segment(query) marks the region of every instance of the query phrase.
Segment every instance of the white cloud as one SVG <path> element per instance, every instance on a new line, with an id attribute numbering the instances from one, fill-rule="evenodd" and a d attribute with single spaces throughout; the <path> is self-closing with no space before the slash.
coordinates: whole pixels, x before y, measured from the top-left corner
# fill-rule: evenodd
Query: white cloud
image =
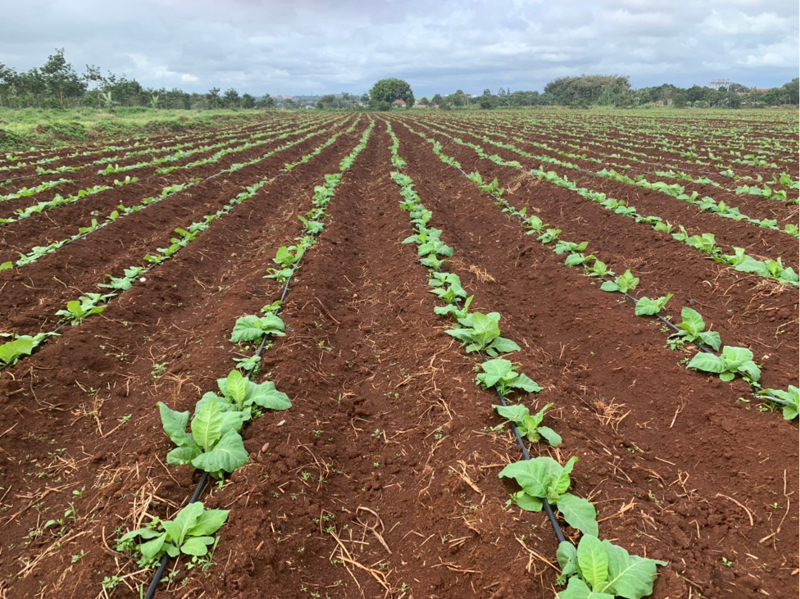
<path id="1" fill-rule="evenodd" d="M 41 65 L 55 47 L 65 47 L 67 57 L 79 70 L 87 63 L 137 78 L 145 87 L 177 86 L 194 91 L 235 86 L 240 92 L 293 94 L 367 90 L 376 79 L 389 76 L 407 78 L 417 93 L 450 92 L 457 88 L 474 93 L 509 85 L 514 89 L 538 89 L 555 76 L 600 72 L 630 74 L 635 87 L 666 82 L 688 85 L 721 76 L 757 86 L 779 85 L 798 74 L 798 4 L 796 0 L 585 0 L 537 1 L 443 0 L 433 3 L 422 0 L 341 0 L 335 3 L 307 0 L 282 3 L 259 0 L 140 0 L 135 27 L 99 0 L 30 0 L 5 7 L 0 26 L 0 61 L 21 70 Z"/>

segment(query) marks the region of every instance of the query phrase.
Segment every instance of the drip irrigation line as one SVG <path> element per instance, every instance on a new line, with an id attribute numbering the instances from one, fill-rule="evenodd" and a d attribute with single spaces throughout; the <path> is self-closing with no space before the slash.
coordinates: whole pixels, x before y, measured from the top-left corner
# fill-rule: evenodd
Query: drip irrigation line
<path id="1" fill-rule="evenodd" d="M 767 390 L 757 383 L 753 382 L 749 384 L 759 392 L 759 397 L 762 397 L 780 405 L 788 405 L 790 402 L 777 397 L 771 393 L 766 392 Z M 676 332 L 680 332 L 679 328 L 671 322 L 659 314 L 654 314 L 660 321 Z M 714 351 L 701 343 L 695 342 L 690 342 L 707 354 L 716 355 Z M 635 303 L 639 301 L 637 298 L 625 292 L 622 294 Z M 467 178 L 469 179 L 469 175 L 460 167 L 455 167 Z M 600 277 L 609 282 L 610 278 Z M 491 194 L 483 194 L 493 198 Z M 516 430 L 515 424 L 511 426 Z"/>
<path id="2" fill-rule="evenodd" d="M 547 499 L 542 502 L 543 506 L 557 539 L 559 544 L 565 541 L 564 535 L 552 509 Z M 531 460 L 531 457 L 524 441 L 515 423 L 511 420 L 509 423 L 516 440 L 521 449 L 524 460 Z M 501 403 L 504 407 L 508 405 L 505 398 L 499 389 L 495 388 L 496 393 Z M 487 362 L 487 358 L 483 352 L 479 350 L 479 354 L 483 362 Z"/>
<path id="3" fill-rule="evenodd" d="M 143 599 L 153 599 L 157 587 L 165 571 L 170 559 L 169 555 L 165 554 L 162 558 L 158 568 L 152 580 Z M 287 279 L 285 283 L 281 294 L 279 300 L 281 304 L 275 312 L 276 316 L 280 311 L 284 300 L 288 293 L 293 278 L 305 255 L 305 251 L 293 266 L 292 272 Z M 195 503 L 198 499 L 208 479 L 208 472 L 204 472 L 197 484 L 192 496 L 188 503 Z M 254 357 L 260 357 L 267 344 L 269 334 L 264 334 Z M 249 370 L 245 378 L 250 381 L 256 369 Z M 271 182 L 287 173 L 283 171 L 278 175 L 269 181 Z"/>

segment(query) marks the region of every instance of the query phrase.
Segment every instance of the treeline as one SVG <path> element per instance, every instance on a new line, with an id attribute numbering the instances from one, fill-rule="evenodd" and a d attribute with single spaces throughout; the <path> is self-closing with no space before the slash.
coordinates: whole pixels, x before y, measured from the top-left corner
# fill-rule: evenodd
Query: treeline
<path id="1" fill-rule="evenodd" d="M 780 87 L 762 90 L 735 83 L 718 89 L 695 85 L 690 88 L 682 88 L 669 84 L 632 90 L 628 76 L 610 75 L 584 75 L 579 77 L 561 77 L 547 84 L 543 93 L 536 91 L 517 91 L 501 88 L 496 94 L 486 88 L 481 96 L 469 96 L 461 90 L 446 96 L 436 95 L 429 100 L 423 98 L 416 103 L 425 106 L 432 105 L 444 109 L 469 107 L 487 109 L 509 107 L 542 106 L 566 106 L 576 108 L 588 108 L 594 106 L 606 106 L 618 108 L 636 108 L 658 106 L 670 106 L 678 108 L 755 108 L 784 105 L 798 105 L 798 79 L 796 78 Z"/>
<path id="2" fill-rule="evenodd" d="M 43 66 L 24 72 L 18 72 L 0 62 L 0 106 L 11 108 L 67 108 L 90 107 L 112 109 L 117 106 L 130 107 L 144 106 L 153 108 L 176 109 L 253 108 L 268 108 L 275 105 L 275 100 L 266 94 L 261 99 L 246 93 L 240 95 L 238 91 L 232 88 L 224 92 L 215 87 L 205 93 L 188 93 L 176 88 L 169 90 L 143 87 L 138 81 L 109 72 L 104 76 L 98 67 L 87 65 L 84 74 L 79 74 L 65 58 L 63 49 L 57 49 L 47 60 Z"/>

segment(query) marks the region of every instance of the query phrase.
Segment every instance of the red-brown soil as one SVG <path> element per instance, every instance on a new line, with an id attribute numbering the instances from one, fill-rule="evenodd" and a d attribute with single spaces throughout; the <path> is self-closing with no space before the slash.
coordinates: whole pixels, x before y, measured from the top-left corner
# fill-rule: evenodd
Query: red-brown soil
<path id="1" fill-rule="evenodd" d="M 305 597 L 552 598 L 557 591 L 556 540 L 545 516 L 505 506 L 513 486 L 496 477 L 503 465 L 521 458 L 519 448 L 491 406 L 497 397 L 475 385 L 476 358 L 445 333 L 450 323 L 432 312 L 436 304 L 414 246 L 400 243 L 413 232 L 391 176 L 390 139 L 379 118 L 368 144 L 337 188 L 318 242 L 306 255 L 281 311 L 288 333 L 265 351 L 258 380 L 271 380 L 293 400 L 290 411 L 263 414 L 243 431 L 251 462 L 200 496 L 205 505 L 232 510 L 211 560 L 190 570 L 185 558 L 172 562 L 157 597 Z M 530 452 L 564 461 L 578 455 L 572 490 L 596 504 L 601 535 L 638 554 L 668 561 L 656 583 L 653 597 L 796 597 L 797 589 L 798 425 L 759 407 L 744 381 L 728 383 L 686 369 L 681 361 L 692 353 L 669 351 L 656 320 L 636 317 L 631 304 L 607 293 L 508 218 L 459 171 L 439 161 L 428 143 L 391 118 L 408 174 L 454 255 L 447 267 L 475 297 L 472 310 L 501 313 L 502 332 L 523 348 L 511 358 L 545 389 L 520 399 L 533 408 L 555 402 L 545 421 L 565 438 L 557 450 L 533 443 Z M 264 276 L 277 249 L 298 237 L 314 191 L 357 143 L 367 124 L 365 120 L 308 162 L 275 179 L 94 316 L 0 374 L 0 573 L 0 597 L 137 597 L 153 575 L 115 548 L 117 537 L 151 518 L 172 516 L 186 502 L 199 474 L 165 464 L 171 443 L 161 429 L 156 401 L 186 411 L 249 351 L 228 341 L 235 320 L 279 298 L 283 286 Z M 797 290 L 764 283 L 703 259 L 696 251 L 570 193 L 485 160 L 442 137 L 443 151 L 459 160 L 464 170 L 498 178 L 509 202 L 562 229 L 565 240 L 581 241 L 619 273 L 630 267 L 642 282 L 638 292 L 651 297 L 675 292 L 668 311 L 693 304 L 728 344 L 753 347 L 769 386 L 797 385 Z M 172 230 L 218 208 L 243 188 L 304 155 L 331 135 L 329 131 L 255 165 L 199 185 L 21 269 L 0 273 L 4 322 L 23 333 L 53 326 L 55 309 L 168 241 Z M 119 189 L 95 207 L 132 202 L 151 188 Z M 65 208 L 63 220 L 35 235 L 54 234 L 78 222 L 79 208 Z M 76 516 L 45 530 L 45 521 L 60 517 L 72 504 Z M 772 237 L 761 236 L 763 251 L 775 250 Z M 224 166 L 199 169 L 205 177 Z M 237 162 L 265 150 L 244 152 Z"/>

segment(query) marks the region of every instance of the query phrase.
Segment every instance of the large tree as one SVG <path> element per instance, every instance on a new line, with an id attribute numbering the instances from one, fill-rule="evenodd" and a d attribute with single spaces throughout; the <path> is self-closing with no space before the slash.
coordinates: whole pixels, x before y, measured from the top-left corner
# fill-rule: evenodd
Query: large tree
<path id="1" fill-rule="evenodd" d="M 394 78 L 390 78 L 381 80 L 375 83 L 369 94 L 370 98 L 370 108 L 374 110 L 389 110 L 395 100 L 401 99 L 406 103 L 406 107 L 410 108 L 414 105 L 415 99 L 409 84 L 405 81 Z"/>

